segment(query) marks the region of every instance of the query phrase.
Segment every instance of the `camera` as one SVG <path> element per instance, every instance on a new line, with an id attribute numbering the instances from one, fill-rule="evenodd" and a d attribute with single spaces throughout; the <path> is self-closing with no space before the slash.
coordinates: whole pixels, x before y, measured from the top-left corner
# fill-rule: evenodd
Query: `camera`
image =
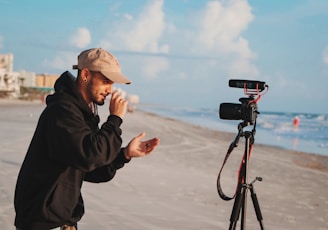
<path id="1" fill-rule="evenodd" d="M 240 104 L 234 103 L 220 103 L 219 114 L 221 119 L 232 120 L 242 120 L 247 123 L 254 124 L 259 113 L 258 111 L 257 102 L 254 98 L 255 95 L 259 95 L 267 86 L 264 82 L 259 81 L 241 80 L 229 80 L 229 87 L 244 88 L 245 95 L 249 95 L 248 99 L 244 97 L 239 99 Z"/>
<path id="2" fill-rule="evenodd" d="M 252 124 L 254 123 L 257 117 L 258 111 L 257 104 L 253 102 L 255 100 L 252 98 L 241 98 L 238 100 L 242 103 L 241 104 L 231 103 L 221 103 L 220 106 L 220 117 L 221 119 L 232 120 L 243 120 Z"/>

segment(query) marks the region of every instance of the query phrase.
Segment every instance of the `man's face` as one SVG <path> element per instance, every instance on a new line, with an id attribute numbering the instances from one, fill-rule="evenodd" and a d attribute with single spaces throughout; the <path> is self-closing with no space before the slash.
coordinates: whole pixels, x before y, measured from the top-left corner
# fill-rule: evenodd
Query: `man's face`
<path id="1" fill-rule="evenodd" d="M 87 90 L 87 94 L 91 102 L 92 102 L 98 105 L 103 105 L 107 96 L 112 93 L 112 90 L 113 82 L 107 78 L 102 74 L 99 72 L 89 72 L 91 73 L 91 77 L 89 82 L 88 82 L 86 90 Z"/>

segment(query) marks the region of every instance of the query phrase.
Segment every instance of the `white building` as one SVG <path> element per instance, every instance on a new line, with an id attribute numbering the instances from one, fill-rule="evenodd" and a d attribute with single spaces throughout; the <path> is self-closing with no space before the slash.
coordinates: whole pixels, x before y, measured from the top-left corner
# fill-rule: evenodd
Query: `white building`
<path id="1" fill-rule="evenodd" d="M 20 86 L 31 86 L 35 85 L 35 74 L 33 73 L 28 73 L 24 71 L 18 72 L 14 72 L 13 69 L 13 61 L 14 57 L 13 54 L 9 53 L 10 54 L 0 54 L 0 96 L 9 96 L 18 97 L 20 94 Z"/>

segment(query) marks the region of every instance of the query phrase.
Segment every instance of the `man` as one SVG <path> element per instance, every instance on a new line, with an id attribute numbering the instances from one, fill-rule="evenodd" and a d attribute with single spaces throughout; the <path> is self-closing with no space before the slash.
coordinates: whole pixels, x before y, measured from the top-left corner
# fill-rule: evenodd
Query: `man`
<path id="1" fill-rule="evenodd" d="M 78 64 L 72 67 L 78 70 L 77 79 L 68 71 L 63 73 L 55 83 L 55 93 L 47 97 L 46 101 L 47 105 L 40 117 L 34 134 L 18 176 L 16 187 L 14 204 L 16 213 L 15 223 L 16 229 L 27 230 L 43 230 L 56 228 L 67 229 L 77 229 L 77 223 L 82 217 L 84 213 L 84 207 L 81 192 L 82 181 L 87 181 L 96 183 L 109 181 L 114 177 L 116 170 L 121 168 L 134 157 L 144 156 L 151 153 L 159 143 L 159 139 L 155 138 L 144 141 L 140 140 L 145 136 L 144 132 L 132 139 L 125 148 L 120 147 L 122 143 L 120 126 L 127 109 L 127 101 L 117 92 L 112 92 L 113 83 L 131 83 L 121 72 L 120 66 L 116 58 L 108 52 L 100 48 L 84 50 L 78 57 Z M 97 105 L 103 105 L 106 97 L 111 94 L 109 116 L 99 129 L 99 119 L 97 112 Z"/>

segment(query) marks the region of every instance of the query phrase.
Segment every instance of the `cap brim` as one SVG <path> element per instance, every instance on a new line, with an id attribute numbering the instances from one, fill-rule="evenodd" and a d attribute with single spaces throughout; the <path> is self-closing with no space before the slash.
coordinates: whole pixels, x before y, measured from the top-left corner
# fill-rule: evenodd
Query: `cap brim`
<path id="1" fill-rule="evenodd" d="M 131 84 L 131 82 L 126 76 L 119 72 L 102 71 L 101 72 L 102 74 L 109 79 L 115 83 L 127 84 Z"/>

